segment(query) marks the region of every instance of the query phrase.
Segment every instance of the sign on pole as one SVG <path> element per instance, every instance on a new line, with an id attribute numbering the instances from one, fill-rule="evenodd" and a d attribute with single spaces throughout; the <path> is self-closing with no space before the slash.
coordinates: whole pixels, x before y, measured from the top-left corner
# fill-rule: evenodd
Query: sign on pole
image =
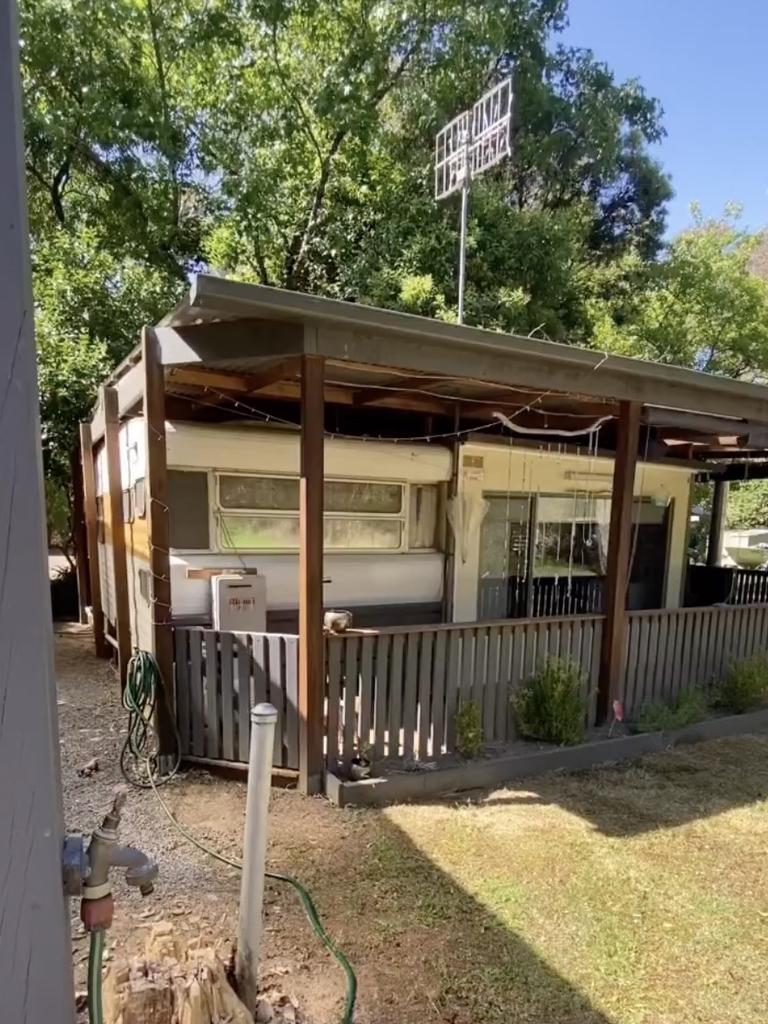
<path id="1" fill-rule="evenodd" d="M 458 320 L 463 323 L 468 195 L 471 179 L 497 164 L 511 153 L 511 132 L 513 99 L 512 78 L 508 77 L 488 91 L 468 110 L 455 117 L 437 133 L 435 141 L 435 199 L 445 199 L 459 190 L 462 194 L 459 271 Z"/>

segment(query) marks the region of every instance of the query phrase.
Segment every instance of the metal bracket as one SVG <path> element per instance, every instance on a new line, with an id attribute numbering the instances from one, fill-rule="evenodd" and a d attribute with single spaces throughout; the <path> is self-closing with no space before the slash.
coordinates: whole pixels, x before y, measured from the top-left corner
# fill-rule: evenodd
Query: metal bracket
<path id="1" fill-rule="evenodd" d="M 82 895 L 84 883 L 90 873 L 90 869 L 86 854 L 84 836 L 72 834 L 65 837 L 62 849 L 62 879 L 64 891 L 67 896 L 76 897 Z"/>

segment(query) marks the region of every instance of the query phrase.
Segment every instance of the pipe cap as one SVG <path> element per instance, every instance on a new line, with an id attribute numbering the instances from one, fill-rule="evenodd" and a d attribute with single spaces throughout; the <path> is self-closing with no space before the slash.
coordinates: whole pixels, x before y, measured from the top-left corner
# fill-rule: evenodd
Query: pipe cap
<path id="1" fill-rule="evenodd" d="M 260 703 L 251 708 L 250 715 L 250 722 L 255 725 L 276 723 L 278 714 L 277 709 L 271 703 Z"/>

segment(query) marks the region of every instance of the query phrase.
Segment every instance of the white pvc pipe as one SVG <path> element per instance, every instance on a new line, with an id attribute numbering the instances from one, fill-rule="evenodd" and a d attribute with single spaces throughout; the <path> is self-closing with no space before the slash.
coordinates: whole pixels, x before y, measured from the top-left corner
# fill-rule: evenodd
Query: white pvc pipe
<path id="1" fill-rule="evenodd" d="M 273 705 L 261 702 L 250 711 L 251 732 L 244 836 L 236 969 L 240 997 L 252 1012 L 255 1008 L 258 996 L 258 969 L 263 920 L 263 901 L 268 825 L 268 813 L 273 755 L 274 732 L 277 719 L 277 711 Z"/>

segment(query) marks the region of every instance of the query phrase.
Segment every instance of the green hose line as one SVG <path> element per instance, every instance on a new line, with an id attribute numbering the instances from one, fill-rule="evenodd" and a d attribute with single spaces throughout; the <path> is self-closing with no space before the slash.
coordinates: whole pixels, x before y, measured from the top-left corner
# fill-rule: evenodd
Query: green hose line
<path id="1" fill-rule="evenodd" d="M 204 844 L 177 820 L 159 792 L 158 786 L 169 780 L 177 772 L 180 762 L 180 744 L 177 732 L 177 749 L 170 774 L 156 780 L 157 759 L 148 750 L 150 730 L 154 730 L 151 720 L 155 707 L 158 693 L 165 693 L 159 666 L 151 653 L 136 650 L 129 663 L 123 697 L 123 705 L 129 712 L 129 732 L 121 754 L 121 769 L 125 778 L 133 785 L 151 789 L 172 824 L 182 836 L 203 852 L 222 863 L 240 871 L 243 864 Z M 277 873 L 265 872 L 265 877 L 292 886 L 298 894 L 307 917 L 316 935 L 342 968 L 346 977 L 346 990 L 344 1011 L 340 1024 L 353 1024 L 357 992 L 357 979 L 353 968 L 344 953 L 337 948 L 323 926 L 310 894 L 300 882 L 291 876 Z M 127 760 L 129 756 L 137 763 L 142 760 L 146 767 L 147 782 L 127 773 Z M 99 969 L 99 1018 L 91 1017 L 91 1024 L 101 1024 L 100 1000 L 101 996 Z M 89 1002 L 90 1006 L 91 977 L 89 960 Z"/>
<path id="2" fill-rule="evenodd" d="M 157 743 L 155 716 L 159 698 L 163 700 L 172 720 L 159 665 L 152 654 L 136 649 L 128 663 L 122 702 L 129 715 L 128 732 L 120 756 L 120 767 L 124 778 L 133 785 L 142 788 L 150 788 L 150 784 L 138 774 L 138 766 L 147 766 L 148 775 L 158 775 L 158 754 L 149 752 L 151 745 Z M 180 746 L 178 732 L 176 738 L 176 751 L 169 770 L 154 780 L 153 786 L 166 783 L 178 770 L 180 763 Z"/>
<path id="3" fill-rule="evenodd" d="M 90 939 L 88 965 L 87 991 L 89 1020 L 91 1024 L 103 1024 L 102 995 L 102 963 L 105 940 L 105 931 L 90 931 Z"/>

